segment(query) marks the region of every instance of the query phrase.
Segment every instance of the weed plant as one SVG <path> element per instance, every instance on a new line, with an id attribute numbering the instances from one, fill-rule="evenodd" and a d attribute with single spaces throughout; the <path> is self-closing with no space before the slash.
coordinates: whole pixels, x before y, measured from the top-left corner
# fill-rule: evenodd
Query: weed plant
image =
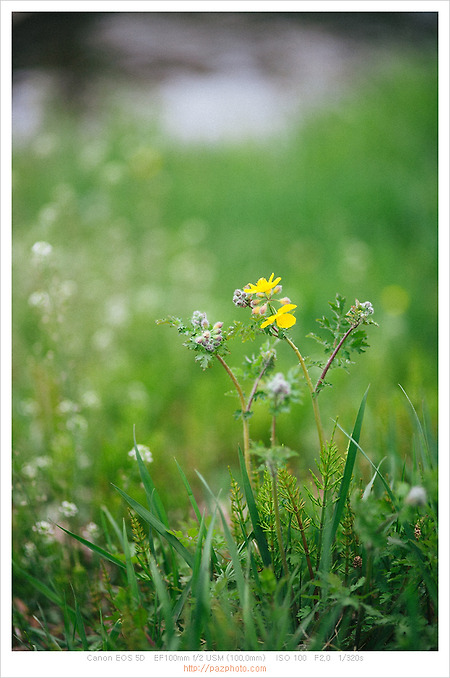
<path id="1" fill-rule="evenodd" d="M 368 390 L 361 401 L 345 455 L 335 443 L 336 421 L 330 436 L 323 430 L 318 401 L 333 368 L 350 366 L 352 352 L 362 353 L 368 346 L 365 326 L 374 325 L 372 303 L 355 301 L 348 311 L 342 295 L 330 303 L 331 315 L 318 319 L 322 333 L 314 336 L 324 347 L 325 359 L 318 365 L 321 374 L 314 385 L 310 375 L 310 360 L 303 356 L 288 332 L 296 324 L 295 305 L 282 294 L 281 279 L 273 275 L 234 291 L 233 303 L 249 316 L 225 329 L 223 321 L 210 323 L 205 312 L 195 311 L 188 322 L 173 316 L 157 322 L 174 326 L 204 371 L 218 360 L 233 384 L 239 406 L 234 415 L 242 421 L 243 441 L 239 454 L 240 472 L 238 479 L 231 471 L 230 511 L 199 473 L 209 507 L 200 509 L 187 477 L 177 462 L 178 471 L 193 509 L 192 520 L 174 529 L 144 460 L 148 450 L 134 443 L 134 452 L 147 504 L 143 504 L 119 486 L 115 489 L 128 505 L 128 519 L 120 526 L 104 508 L 104 546 L 58 525 L 64 533 L 77 540 L 97 558 L 103 574 L 81 604 L 74 586 L 72 606 L 34 576 L 18 568 L 19 574 L 62 610 L 65 629 L 64 641 L 54 634 L 44 618 L 31 635 L 18 612 L 15 619 L 16 633 L 29 648 L 99 650 L 225 650 L 437 650 L 437 458 L 415 413 L 418 437 L 414 464 L 403 466 L 400 477 L 393 478 L 376 467 L 359 443 Z M 307 385 L 317 431 L 319 457 L 309 485 L 302 486 L 289 467 L 289 461 L 296 453 L 278 440 L 277 419 L 299 395 L 301 382 Z M 270 423 L 270 441 L 254 443 L 250 434 L 252 409 L 256 399 L 266 402 Z M 256 352 L 246 356 L 242 369 L 228 366 L 231 341 L 238 336 L 245 342 L 263 339 Z M 276 371 L 278 347 L 285 342 L 295 355 L 294 366 L 287 375 Z M 355 473 L 356 455 L 364 455 L 374 471 L 365 487 Z M 38 528 L 44 537 L 57 528 L 42 523 Z M 77 508 L 67 502 L 61 509 L 67 516 Z"/>

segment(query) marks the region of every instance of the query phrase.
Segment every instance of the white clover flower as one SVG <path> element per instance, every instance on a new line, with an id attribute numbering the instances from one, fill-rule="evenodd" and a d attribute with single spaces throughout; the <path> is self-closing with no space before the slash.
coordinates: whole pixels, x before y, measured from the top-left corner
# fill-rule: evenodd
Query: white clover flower
<path id="1" fill-rule="evenodd" d="M 98 525 L 93 522 L 89 522 L 82 530 L 82 534 L 85 538 L 89 540 L 96 537 L 99 533 L 99 529 Z"/>
<path id="2" fill-rule="evenodd" d="M 78 512 L 78 508 L 74 503 L 66 501 L 62 501 L 61 506 L 59 508 L 59 512 L 63 514 L 63 515 L 67 517 L 71 517 L 75 516 Z"/>
<path id="3" fill-rule="evenodd" d="M 48 258 L 52 253 L 53 249 L 52 245 L 47 242 L 43 241 L 38 241 L 33 244 L 32 249 L 33 256 L 36 261 L 41 261 Z"/>
<path id="4" fill-rule="evenodd" d="M 139 453 L 144 462 L 150 463 L 153 461 L 153 457 L 151 452 L 149 448 L 147 446 L 140 444 L 137 445 L 137 446 Z M 128 452 L 128 456 L 132 458 L 136 459 L 136 453 L 134 448 Z"/>
<path id="5" fill-rule="evenodd" d="M 419 486 L 412 486 L 405 500 L 405 503 L 412 506 L 422 506 L 426 505 L 427 500 L 427 496 L 426 491 L 423 487 Z"/>
<path id="6" fill-rule="evenodd" d="M 48 521 L 42 520 L 43 521 L 38 521 L 33 525 L 32 530 L 38 534 L 44 537 L 49 541 L 53 541 L 54 537 L 54 527 Z"/>
<path id="7" fill-rule="evenodd" d="M 88 423 L 84 416 L 77 414 L 72 415 L 74 416 L 69 417 L 67 421 L 66 426 L 69 431 L 73 433 L 82 433 L 86 432 L 88 428 Z"/>
<path id="8" fill-rule="evenodd" d="M 88 408 L 92 408 L 94 409 L 100 407 L 101 403 L 100 399 L 98 395 L 95 391 L 91 390 L 86 390 L 81 396 L 81 402 L 84 407 Z"/>
<path id="9" fill-rule="evenodd" d="M 74 402 L 68 399 L 64 400 L 63 400 L 58 404 L 57 409 L 57 411 L 61 414 L 70 414 L 75 413 L 79 411 L 79 409 L 78 405 Z"/>
<path id="10" fill-rule="evenodd" d="M 43 468 L 47 467 L 50 463 L 51 461 L 50 457 L 46 456 L 40 456 L 35 458 L 35 465 L 39 468 Z"/>
<path id="11" fill-rule="evenodd" d="M 28 299 L 28 304 L 33 307 L 42 309 L 43 310 L 49 311 L 51 307 L 51 302 L 48 293 L 41 291 L 36 291 L 31 294 Z"/>
<path id="12" fill-rule="evenodd" d="M 26 542 L 24 545 L 24 549 L 25 553 L 28 558 L 32 557 L 36 552 L 37 549 L 35 544 L 31 542 Z"/>
<path id="13" fill-rule="evenodd" d="M 30 463 L 31 464 L 27 464 L 22 467 L 22 473 L 30 479 L 32 479 L 36 477 L 37 473 L 37 469 L 36 465 L 34 465 Z"/>

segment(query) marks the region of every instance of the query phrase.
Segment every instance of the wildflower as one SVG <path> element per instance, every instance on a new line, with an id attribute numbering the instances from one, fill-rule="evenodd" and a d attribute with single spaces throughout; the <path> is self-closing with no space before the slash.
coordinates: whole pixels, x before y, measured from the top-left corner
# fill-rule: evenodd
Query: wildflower
<path id="1" fill-rule="evenodd" d="M 151 452 L 149 448 L 146 446 L 138 443 L 137 447 L 140 455 L 142 459 L 148 463 L 150 463 L 153 461 L 153 457 Z M 128 456 L 133 458 L 136 459 L 136 452 L 134 448 L 128 452 Z"/>
<path id="2" fill-rule="evenodd" d="M 206 318 L 206 314 L 203 314 L 198 311 L 196 311 L 193 316 L 192 323 L 196 328 L 203 329 L 203 332 L 192 339 L 193 342 L 211 352 L 218 348 L 223 340 L 222 330 L 223 322 L 219 321 L 215 323 L 211 329 L 209 329 L 209 324 Z"/>
<path id="3" fill-rule="evenodd" d="M 366 301 L 359 304 L 359 307 L 361 311 L 363 316 L 368 316 L 373 314 L 374 310 L 372 305 L 370 301 Z"/>
<path id="4" fill-rule="evenodd" d="M 248 295 L 245 291 L 240 289 L 236 289 L 234 292 L 233 299 L 233 303 L 238 307 L 245 307 L 249 305 L 249 299 Z"/>
<path id="5" fill-rule="evenodd" d="M 279 277 L 274 280 L 274 273 L 272 273 L 269 279 L 264 278 L 260 278 L 256 284 L 256 285 L 249 283 L 244 290 L 247 294 L 259 294 L 263 295 L 266 294 L 271 293 L 274 288 L 276 288 L 281 278 Z"/>
<path id="6" fill-rule="evenodd" d="M 91 539 L 96 537 L 99 533 L 99 529 L 98 525 L 93 522 L 89 522 L 84 528 L 82 531 L 82 535 L 87 539 Z"/>
<path id="7" fill-rule="evenodd" d="M 270 396 L 279 401 L 285 400 L 291 393 L 291 386 L 282 373 L 278 371 L 267 385 L 267 389 Z"/>
<path id="8" fill-rule="evenodd" d="M 296 318 L 289 312 L 297 307 L 295 304 L 286 304 L 279 309 L 276 313 L 270 316 L 262 323 L 260 327 L 264 328 L 273 323 L 276 322 L 277 326 L 283 329 L 291 328 L 296 322 Z"/>
<path id="9" fill-rule="evenodd" d="M 35 242 L 31 249 L 35 260 L 38 261 L 44 260 L 50 256 L 54 248 L 48 243 L 44 241 L 39 241 Z"/>
<path id="10" fill-rule="evenodd" d="M 24 545 L 24 549 L 25 553 L 28 558 L 32 558 L 35 554 L 37 549 L 35 544 L 31 542 L 26 542 Z"/>
<path id="11" fill-rule="evenodd" d="M 37 470 L 36 466 L 30 463 L 25 465 L 22 468 L 22 473 L 30 479 L 31 479 L 35 478 L 37 474 Z"/>
<path id="12" fill-rule="evenodd" d="M 209 326 L 208 320 L 205 312 L 197 311 L 193 313 L 192 317 L 191 322 L 194 328 L 199 329 L 207 329 Z"/>
<path id="13" fill-rule="evenodd" d="M 48 311 L 51 309 L 51 302 L 50 297 L 47 292 L 41 291 L 35 291 L 29 296 L 28 300 L 28 304 L 33 307 Z"/>
<path id="14" fill-rule="evenodd" d="M 59 508 L 60 513 L 67 517 L 71 517 L 75 516 L 78 512 L 78 507 L 73 503 L 64 500 Z"/>
<path id="15" fill-rule="evenodd" d="M 52 525 L 47 521 L 42 520 L 37 522 L 33 525 L 32 530 L 38 534 L 44 537 L 49 541 L 52 541 L 54 537 L 54 529 Z"/>
<path id="16" fill-rule="evenodd" d="M 423 487 L 419 486 L 412 486 L 405 500 L 405 503 L 413 506 L 426 505 L 427 499 L 426 491 Z"/>

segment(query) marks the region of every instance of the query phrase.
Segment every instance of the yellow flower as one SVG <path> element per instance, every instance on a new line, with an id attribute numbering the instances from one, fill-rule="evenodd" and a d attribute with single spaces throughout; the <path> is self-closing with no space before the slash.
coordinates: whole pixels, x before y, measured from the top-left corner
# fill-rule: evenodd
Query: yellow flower
<path id="1" fill-rule="evenodd" d="M 260 278 L 256 284 L 256 285 L 249 283 L 243 290 L 248 294 L 266 294 L 270 292 L 277 286 L 281 279 L 280 276 L 273 281 L 274 273 L 272 273 L 269 279 L 264 278 Z"/>
<path id="2" fill-rule="evenodd" d="M 275 314 L 270 316 L 262 323 L 260 327 L 264 328 L 271 324 L 275 321 L 279 328 L 286 329 L 292 327 L 296 322 L 296 318 L 289 312 L 297 307 L 296 305 L 292 304 L 286 304 L 279 309 Z"/>

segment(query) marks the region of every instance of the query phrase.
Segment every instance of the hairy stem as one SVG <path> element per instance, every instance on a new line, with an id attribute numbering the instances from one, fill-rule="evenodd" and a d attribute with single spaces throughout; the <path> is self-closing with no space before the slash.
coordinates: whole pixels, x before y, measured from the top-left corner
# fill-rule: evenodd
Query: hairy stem
<path id="1" fill-rule="evenodd" d="M 318 392 L 329 369 L 338 352 L 350 334 L 359 324 L 355 324 L 350 327 L 343 336 L 335 348 L 330 357 L 327 363 L 314 388 L 314 396 L 318 396 Z"/>
<path id="2" fill-rule="evenodd" d="M 249 424 L 247 415 L 248 411 L 243 392 L 241 387 L 236 377 L 231 369 L 225 361 L 220 355 L 216 354 L 217 358 L 226 371 L 233 383 L 238 394 L 241 406 L 243 425 L 243 432 L 244 454 L 245 463 L 250 482 L 252 475 L 251 471 L 250 452 Z"/>

